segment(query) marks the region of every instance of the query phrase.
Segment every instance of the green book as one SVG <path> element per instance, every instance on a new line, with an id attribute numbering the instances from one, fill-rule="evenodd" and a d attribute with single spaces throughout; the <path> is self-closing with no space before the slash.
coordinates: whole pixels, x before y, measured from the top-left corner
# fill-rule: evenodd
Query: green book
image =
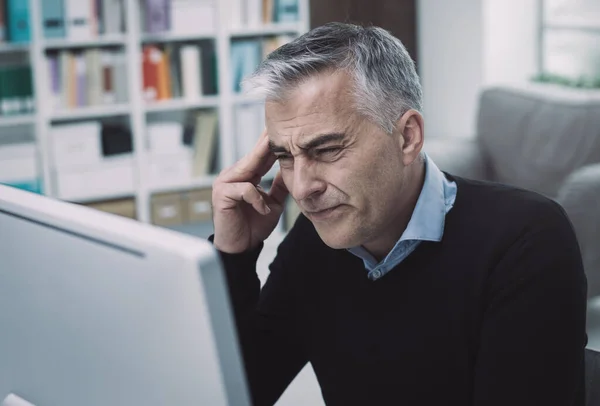
<path id="1" fill-rule="evenodd" d="M 18 67 L 13 66 L 8 69 L 8 74 L 6 80 L 7 85 L 8 89 L 8 114 L 15 115 L 19 113 L 20 107 L 20 100 L 18 91 L 19 91 L 20 76 Z"/>
<path id="2" fill-rule="evenodd" d="M 0 68 L 0 115 L 4 115 L 4 104 L 5 95 L 4 74 L 4 68 Z"/>
<path id="3" fill-rule="evenodd" d="M 24 73 L 24 85 L 25 107 L 25 112 L 30 113 L 34 112 L 35 108 L 35 103 L 34 105 L 35 100 L 34 98 L 32 69 L 30 65 L 25 65 L 23 69 Z"/>

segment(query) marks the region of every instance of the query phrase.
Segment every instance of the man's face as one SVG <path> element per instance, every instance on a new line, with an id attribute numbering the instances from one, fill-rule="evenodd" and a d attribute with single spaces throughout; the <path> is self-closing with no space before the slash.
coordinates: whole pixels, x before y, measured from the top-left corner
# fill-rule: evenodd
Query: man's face
<path id="1" fill-rule="evenodd" d="M 324 242 L 332 248 L 347 248 L 368 243 L 381 236 L 399 214 L 403 188 L 404 172 L 402 145 L 402 135 L 394 133 L 390 135 L 354 111 L 351 79 L 344 73 L 324 73 L 308 80 L 289 93 L 284 102 L 266 102 L 266 123 L 272 151 L 278 156 L 284 183 L 303 212 L 313 223 Z"/>

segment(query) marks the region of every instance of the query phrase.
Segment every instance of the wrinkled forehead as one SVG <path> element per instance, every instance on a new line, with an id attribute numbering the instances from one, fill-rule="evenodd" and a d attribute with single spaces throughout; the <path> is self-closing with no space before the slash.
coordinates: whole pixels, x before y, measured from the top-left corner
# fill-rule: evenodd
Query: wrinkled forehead
<path id="1" fill-rule="evenodd" d="M 267 130 L 270 140 L 288 136 L 310 135 L 316 133 L 343 132 L 355 119 L 354 100 L 352 96 L 349 78 L 345 73 L 323 73 L 310 78 L 299 84 L 293 89 L 287 92 L 284 99 L 276 101 L 267 101 L 265 105 Z"/>

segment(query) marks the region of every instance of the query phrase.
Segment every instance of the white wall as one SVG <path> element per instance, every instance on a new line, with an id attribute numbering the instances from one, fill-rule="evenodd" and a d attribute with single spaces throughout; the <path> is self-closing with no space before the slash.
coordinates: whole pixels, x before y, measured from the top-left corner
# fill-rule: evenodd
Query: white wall
<path id="1" fill-rule="evenodd" d="M 423 83 L 426 138 L 441 136 L 474 137 L 479 93 L 483 86 L 502 83 L 527 81 L 536 71 L 538 35 L 537 22 L 537 5 L 539 0 L 455 0 L 451 1 L 429 0 L 418 0 L 418 52 L 419 72 Z"/>
<path id="2" fill-rule="evenodd" d="M 538 57 L 539 29 L 537 25 L 539 0 L 483 0 L 483 7 L 483 85 L 520 82 L 526 81 L 537 73 L 538 65 Z"/>
<path id="3" fill-rule="evenodd" d="M 478 92 L 482 81 L 483 69 L 482 51 L 483 47 L 482 0 L 477 0 L 419 0 L 417 4 L 417 26 L 418 66 L 423 86 L 424 100 L 425 137 L 449 136 L 470 137 L 474 131 L 474 115 L 476 108 Z"/>

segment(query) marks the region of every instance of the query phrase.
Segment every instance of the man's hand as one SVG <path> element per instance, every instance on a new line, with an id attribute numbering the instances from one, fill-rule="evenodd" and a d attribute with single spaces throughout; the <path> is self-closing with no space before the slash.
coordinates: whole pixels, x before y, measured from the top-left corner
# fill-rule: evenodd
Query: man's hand
<path id="1" fill-rule="evenodd" d="M 269 149 L 267 135 L 265 131 L 251 152 L 234 165 L 221 173 L 214 182 L 212 198 L 213 202 L 213 217 L 215 230 L 213 244 L 220 251 L 230 253 L 240 253 L 255 247 L 269 236 L 276 226 L 283 211 L 285 199 L 288 193 L 279 172 L 275 178 L 268 194 L 258 185 L 261 179 L 271 168 L 277 159 Z"/>

